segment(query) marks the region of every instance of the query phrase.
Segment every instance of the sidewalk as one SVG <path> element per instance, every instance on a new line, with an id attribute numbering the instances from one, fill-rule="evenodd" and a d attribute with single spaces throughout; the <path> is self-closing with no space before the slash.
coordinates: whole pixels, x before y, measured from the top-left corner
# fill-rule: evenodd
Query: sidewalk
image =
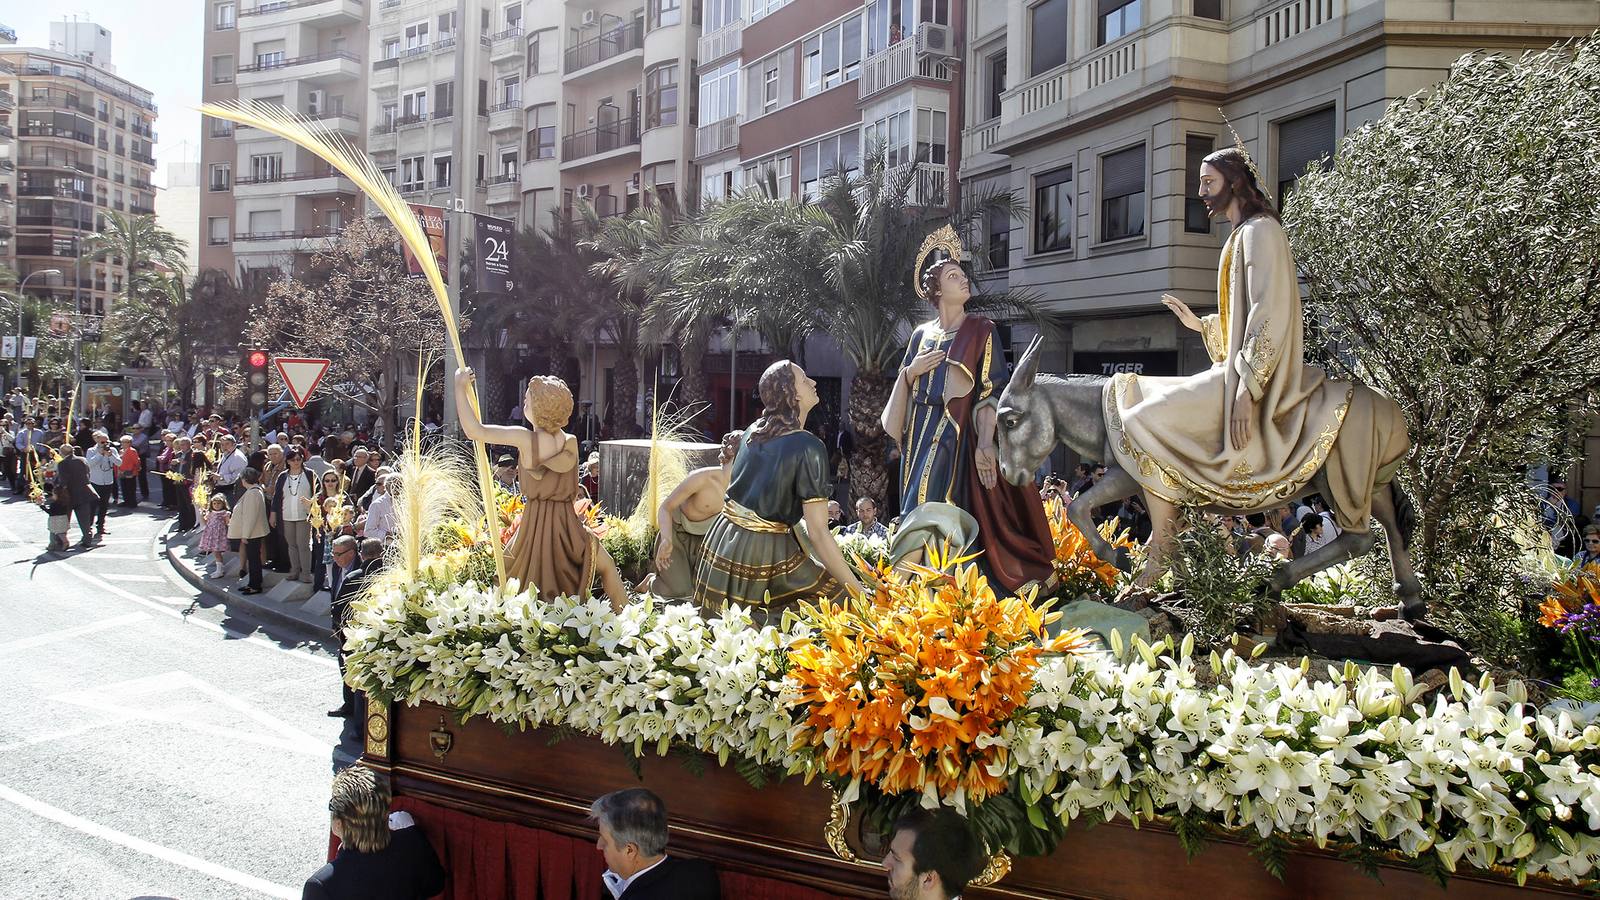
<path id="1" fill-rule="evenodd" d="M 164 553 L 175 570 L 194 587 L 224 601 L 230 606 L 241 606 L 263 615 L 307 627 L 325 634 L 331 632 L 330 597 L 327 591 L 312 593 L 310 584 L 287 580 L 285 575 L 269 570 L 264 571 L 262 594 L 243 595 L 238 588 L 240 577 L 232 573 L 222 578 L 206 578 L 205 571 L 211 567 L 212 557 L 208 554 L 202 558 L 195 549 L 201 533 L 198 529 L 184 535 L 169 534 Z M 237 554 L 230 554 L 231 569 L 237 569 Z"/>

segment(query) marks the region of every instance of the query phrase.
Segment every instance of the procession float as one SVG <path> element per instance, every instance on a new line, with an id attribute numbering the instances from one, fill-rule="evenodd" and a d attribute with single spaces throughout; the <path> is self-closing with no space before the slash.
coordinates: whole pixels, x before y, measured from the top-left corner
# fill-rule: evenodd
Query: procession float
<path id="1" fill-rule="evenodd" d="M 604 792 L 643 784 L 668 807 L 672 852 L 713 860 L 730 898 L 882 897 L 885 832 L 906 808 L 946 805 L 964 814 L 990 862 L 966 897 L 1155 897 L 1205 890 L 1245 898 L 1586 895 L 1600 866 L 1600 716 L 1584 697 L 1490 663 L 1430 621 L 1436 560 L 1438 522 L 1402 488 L 1431 439 L 1410 398 L 1374 366 L 1340 379 L 1307 362 L 1291 240 L 1242 145 L 1207 156 L 1201 186 L 1209 210 L 1234 221 L 1219 267 L 1217 313 L 1199 317 L 1174 297 L 1172 310 L 1203 337 L 1214 367 L 1186 378 L 1053 376 L 1037 343 L 1012 359 L 992 321 L 965 309 L 972 291 L 956 230 L 929 233 L 906 280 L 930 311 L 910 332 L 881 427 L 901 446 L 900 505 L 890 534 L 835 536 L 827 526 L 828 454 L 805 427 L 816 389 L 799 365 L 780 360 L 761 377 L 762 416 L 727 440 L 720 465 L 660 478 L 670 447 L 653 451 L 645 499 L 630 517 L 577 504 L 571 393 L 556 379 L 533 379 L 523 402 L 533 428 L 484 424 L 470 369 L 454 376 L 474 463 L 412 443 L 401 462 L 400 526 L 388 569 L 344 627 L 349 683 L 366 696 L 363 757 L 428 833 L 451 876 L 447 897 L 599 898 L 602 870 L 588 805 Z M 245 102 L 205 107 L 206 114 L 259 127 L 311 149 L 357 182 L 411 248 L 439 298 L 456 361 L 463 357 L 438 270 L 414 217 L 376 167 L 336 136 L 271 106 Z M 1517 583 L 1578 673 L 1593 673 L 1600 571 L 1555 567 L 1533 542 Z M 1219 516 L 1262 514 L 1314 493 L 1326 499 L 1341 535 L 1284 563 L 1238 549 Z M 1075 500 L 1041 496 L 1034 473 L 1059 444 L 1106 463 L 1107 474 Z M 1146 499 L 1153 538 L 1144 546 L 1092 511 L 1135 495 Z M 494 486 L 484 443 L 517 449 L 519 492 Z M 1512 66 L 1476 59 L 1460 63 L 1451 83 L 1519 76 Z M 1517 509 L 1503 505 L 1478 533 L 1511 540 L 1525 529 Z M 655 557 L 661 586 L 624 583 L 630 560 Z M 1592 44 L 1568 68 L 1600 85 Z M 1426 98 L 1389 115 L 1438 118 Z M 1353 139 L 1340 153 L 1384 174 Z"/>

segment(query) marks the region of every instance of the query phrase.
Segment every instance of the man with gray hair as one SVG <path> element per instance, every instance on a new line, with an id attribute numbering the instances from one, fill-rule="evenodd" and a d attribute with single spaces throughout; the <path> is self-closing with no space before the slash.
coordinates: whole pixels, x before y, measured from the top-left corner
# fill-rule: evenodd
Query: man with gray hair
<path id="1" fill-rule="evenodd" d="M 595 800 L 589 816 L 597 822 L 599 835 L 597 844 L 608 868 L 601 878 L 612 900 L 720 900 L 720 888 L 716 873 L 706 861 L 668 856 L 666 852 L 668 833 L 665 806 L 657 795 L 641 787 L 609 793 Z"/>

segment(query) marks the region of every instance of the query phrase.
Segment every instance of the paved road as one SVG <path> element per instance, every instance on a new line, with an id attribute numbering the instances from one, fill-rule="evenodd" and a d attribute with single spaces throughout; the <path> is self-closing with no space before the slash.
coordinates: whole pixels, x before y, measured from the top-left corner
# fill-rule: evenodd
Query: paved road
<path id="1" fill-rule="evenodd" d="M 328 787 L 332 773 L 360 750 L 354 727 L 324 714 L 339 701 L 338 669 L 323 635 L 263 621 L 197 592 L 174 573 L 159 550 L 172 519 L 147 503 L 136 511 L 114 512 L 105 544 L 89 551 L 45 554 L 45 514 L 0 486 L 0 817 L 0 898 L 178 898 L 182 900 L 299 897 L 303 881 L 325 858 Z"/>

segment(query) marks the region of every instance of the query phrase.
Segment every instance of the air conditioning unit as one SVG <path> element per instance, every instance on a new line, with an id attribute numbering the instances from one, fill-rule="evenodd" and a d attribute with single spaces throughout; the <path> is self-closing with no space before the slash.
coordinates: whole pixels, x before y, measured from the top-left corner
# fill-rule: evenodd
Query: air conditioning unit
<path id="1" fill-rule="evenodd" d="M 635 172 L 630 177 L 627 188 L 628 193 L 633 194 L 639 193 L 641 188 L 641 173 Z"/>
<path id="2" fill-rule="evenodd" d="M 588 200 L 591 195 L 591 184 L 578 184 L 576 191 L 576 196 L 580 199 Z"/>
<path id="3" fill-rule="evenodd" d="M 598 23 L 598 15 L 596 10 L 591 8 L 583 11 L 581 16 L 580 25 L 585 28 L 592 27 Z"/>
<path id="4" fill-rule="evenodd" d="M 312 90 L 307 93 L 306 109 L 308 114 L 314 118 L 320 117 L 324 109 L 326 96 L 326 92 L 322 90 Z"/>
<path id="5" fill-rule="evenodd" d="M 922 23 L 916 33 L 916 50 L 919 55 L 927 55 L 947 57 L 952 55 L 952 44 L 949 26 L 927 23 Z"/>

